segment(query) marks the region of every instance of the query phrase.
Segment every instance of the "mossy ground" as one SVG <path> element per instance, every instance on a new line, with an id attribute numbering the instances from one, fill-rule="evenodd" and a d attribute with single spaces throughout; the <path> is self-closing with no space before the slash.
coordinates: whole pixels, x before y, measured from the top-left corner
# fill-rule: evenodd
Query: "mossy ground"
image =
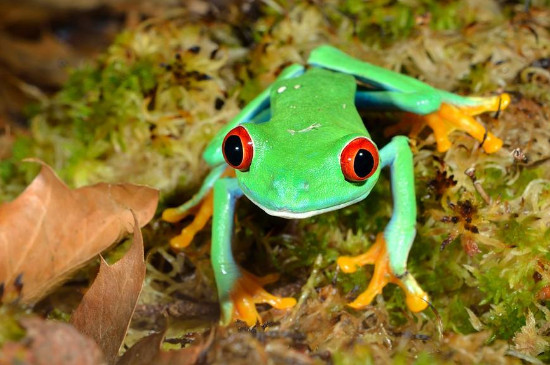
<path id="1" fill-rule="evenodd" d="M 134 30 L 124 32 L 100 59 L 75 71 L 61 92 L 34 108 L 30 132 L 15 139 L 11 158 L 0 162 L 1 199 L 11 199 L 33 176 L 19 160 L 30 155 L 52 164 L 71 187 L 102 181 L 132 181 L 160 188 L 163 200 L 160 209 L 180 204 L 194 192 L 208 170 L 200 155 L 210 138 L 289 63 L 303 63 L 312 49 L 321 44 L 332 44 L 358 58 L 418 78 L 434 86 L 463 94 L 487 95 L 505 90 L 513 95 L 513 104 L 498 116 L 485 114 L 481 119 L 490 131 L 504 140 L 504 148 L 488 156 L 472 138 L 459 132 L 452 135 L 453 146 L 447 153 L 436 153 L 433 135 L 427 129 L 412 141 L 415 165 L 418 214 L 417 236 L 408 261 L 410 270 L 430 296 L 433 308 L 416 315 L 406 310 L 401 290 L 390 286 L 366 310 L 354 311 L 345 305 L 366 287 L 373 268 L 367 267 L 350 276 L 336 270 L 337 255 L 362 253 L 391 217 L 391 196 L 388 177 L 384 175 L 366 201 L 341 210 L 297 222 L 271 218 L 247 201 L 239 202 L 234 249 L 239 262 L 255 273 L 281 272 L 281 280 L 272 288 L 274 292 L 299 297 L 298 305 L 288 312 L 262 308 L 267 325 L 248 329 L 242 324 L 216 328 L 216 298 L 208 251 L 209 229 L 199 234 L 191 247 L 176 255 L 167 248 L 168 240 L 180 229 L 157 220 L 144 232 L 149 248 L 148 276 L 128 343 L 163 324 L 162 318 L 168 318 L 167 348 L 199 340 L 209 329 L 217 331 L 203 359 L 208 363 L 265 363 L 512 363 L 549 361 L 550 310 L 546 301 L 550 299 L 550 161 L 550 106 L 550 3 L 546 1 L 519 2 L 475 1 L 328 1 L 322 3 L 279 0 L 253 3 L 245 11 L 230 5 L 225 15 L 195 21 L 184 12 L 176 16 L 150 19 Z M 396 121 L 397 115 L 364 115 L 380 145 L 385 142 L 379 120 Z"/>

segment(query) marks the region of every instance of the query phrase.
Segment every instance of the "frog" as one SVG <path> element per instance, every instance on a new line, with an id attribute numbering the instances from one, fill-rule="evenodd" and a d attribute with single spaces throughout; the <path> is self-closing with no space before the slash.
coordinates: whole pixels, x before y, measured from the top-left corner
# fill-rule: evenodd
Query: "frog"
<path id="1" fill-rule="evenodd" d="M 473 116 L 486 112 L 499 112 L 509 106 L 510 98 L 506 93 L 484 97 L 462 96 L 435 88 L 414 78 L 357 59 L 330 45 L 322 45 L 312 50 L 305 65 L 293 64 L 285 68 L 274 82 L 250 102 L 214 136 L 202 155 L 211 169 L 197 193 L 180 207 L 165 209 L 163 219 L 169 222 L 178 222 L 194 211 L 194 220 L 169 242 L 174 250 L 184 250 L 212 217 L 211 259 L 220 305 L 220 323 L 226 325 L 238 319 L 250 326 L 263 321 L 256 308 L 257 304 L 266 303 L 277 309 L 289 309 L 296 304 L 295 298 L 274 296 L 263 287 L 278 280 L 276 273 L 259 277 L 240 267 L 235 260 L 231 245 L 236 201 L 244 196 L 270 215 L 290 219 L 302 219 L 343 208 L 366 199 L 378 180 L 382 169 L 389 168 L 392 197 L 392 215 L 384 230 L 376 235 L 375 242 L 362 254 L 355 256 L 340 256 L 336 263 L 342 272 L 351 273 L 365 265 L 375 265 L 367 289 L 348 305 L 358 310 L 368 307 L 388 283 L 396 284 L 405 292 L 405 305 L 413 312 L 423 311 L 430 304 L 428 295 L 407 269 L 407 259 L 416 234 L 416 206 L 413 157 L 408 136 L 397 135 L 381 148 L 373 141 L 358 110 L 392 110 L 405 112 L 413 123 L 421 121 L 432 128 L 438 151 L 444 152 L 452 146 L 448 135 L 455 130 L 462 130 L 478 140 L 486 153 L 493 153 L 501 148 L 502 140 L 486 130 Z"/>

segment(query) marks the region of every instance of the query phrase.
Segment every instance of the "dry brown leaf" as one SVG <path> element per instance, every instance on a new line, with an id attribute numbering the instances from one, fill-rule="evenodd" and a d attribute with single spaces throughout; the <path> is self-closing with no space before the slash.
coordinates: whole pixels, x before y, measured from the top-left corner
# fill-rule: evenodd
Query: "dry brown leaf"
<path id="1" fill-rule="evenodd" d="M 84 365 L 88 364 L 93 365 L 104 364 L 103 356 L 97 344 L 91 339 L 79 333 L 75 328 L 68 324 L 64 323 L 44 320 L 40 318 L 27 318 L 20 321 L 22 325 L 27 331 L 25 338 L 18 342 L 9 342 L 5 344 L 0 352 L 0 365 L 15 364 L 47 365 L 51 364 L 68 365 L 75 364 Z"/>
<path id="2" fill-rule="evenodd" d="M 62 183 L 50 167 L 42 163 L 41 172 L 20 196 L 13 201 L 0 206 L 0 284 L 4 285 L 5 296 L 12 295 L 18 291 L 18 284 L 22 283 L 21 298 L 24 302 L 33 302 L 44 296 L 51 287 L 62 280 L 68 273 L 106 249 L 123 235 L 132 231 L 133 219 L 131 211 L 134 211 L 140 224 L 145 225 L 154 215 L 158 201 L 158 191 L 148 187 L 125 184 L 110 184 L 102 183 L 72 190 Z"/>
<path id="3" fill-rule="evenodd" d="M 102 257 L 99 272 L 96 278 L 72 316 L 71 323 L 82 333 L 94 339 L 103 351 L 108 364 L 112 364 L 116 362 L 119 350 L 125 336 L 139 296 L 145 276 L 146 268 L 144 258 L 143 238 L 136 218 L 134 226 L 134 237 L 132 245 L 124 257 L 112 265 L 108 265 Z"/>
<path id="4" fill-rule="evenodd" d="M 124 354 L 117 363 L 117 365 L 146 365 L 150 364 L 161 365 L 189 365 L 197 363 L 199 356 L 210 344 L 215 336 L 211 335 L 207 341 L 180 350 L 162 351 L 161 346 L 165 333 L 160 331 L 142 339 L 129 349 Z M 211 334 L 215 333 L 212 330 Z"/>
<path id="5" fill-rule="evenodd" d="M 0 43 L 5 51 L 0 53 L 0 59 L 1 63 L 7 66 L 14 74 L 24 77 L 25 80 L 31 80 L 37 84 L 57 87 L 63 84 L 67 80 L 68 74 L 66 65 L 77 65 L 79 60 L 77 55 L 73 52 L 71 48 L 51 35 L 47 34 L 37 41 L 32 41 L 21 39 L 11 37 L 7 32 L 0 31 Z"/>
<path id="6" fill-rule="evenodd" d="M 155 333 L 141 339 L 125 352 L 123 356 L 118 360 L 117 365 L 144 365 L 156 363 L 155 358 L 159 355 L 161 345 L 165 335 L 164 331 Z"/>

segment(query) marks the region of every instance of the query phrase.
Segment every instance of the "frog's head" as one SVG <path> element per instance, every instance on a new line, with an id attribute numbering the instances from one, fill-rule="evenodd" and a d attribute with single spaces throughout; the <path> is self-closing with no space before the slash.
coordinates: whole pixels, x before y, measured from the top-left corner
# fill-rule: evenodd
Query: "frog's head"
<path id="1" fill-rule="evenodd" d="M 228 133 L 224 140 L 222 148 L 226 162 L 235 169 L 240 186 L 246 196 L 269 214 L 287 218 L 303 218 L 344 207 L 364 199 L 369 193 L 378 179 L 380 171 L 378 149 L 368 136 L 355 133 L 338 136 L 338 132 L 328 127 L 324 131 L 312 130 L 303 133 L 286 131 L 281 135 L 260 124 L 248 124 L 234 128 Z"/>

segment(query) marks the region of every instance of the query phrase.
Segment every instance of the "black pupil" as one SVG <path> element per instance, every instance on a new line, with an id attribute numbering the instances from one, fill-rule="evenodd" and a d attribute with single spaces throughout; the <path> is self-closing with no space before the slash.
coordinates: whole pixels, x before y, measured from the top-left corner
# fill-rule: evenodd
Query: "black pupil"
<path id="1" fill-rule="evenodd" d="M 241 139 L 235 135 L 230 135 L 226 140 L 224 148 L 225 155 L 227 160 L 230 165 L 235 166 L 239 166 L 243 161 L 243 145 Z"/>
<path id="2" fill-rule="evenodd" d="M 354 160 L 354 170 L 357 175 L 361 178 L 366 177 L 372 170 L 374 166 L 374 159 L 371 153 L 364 149 L 359 149 Z"/>

